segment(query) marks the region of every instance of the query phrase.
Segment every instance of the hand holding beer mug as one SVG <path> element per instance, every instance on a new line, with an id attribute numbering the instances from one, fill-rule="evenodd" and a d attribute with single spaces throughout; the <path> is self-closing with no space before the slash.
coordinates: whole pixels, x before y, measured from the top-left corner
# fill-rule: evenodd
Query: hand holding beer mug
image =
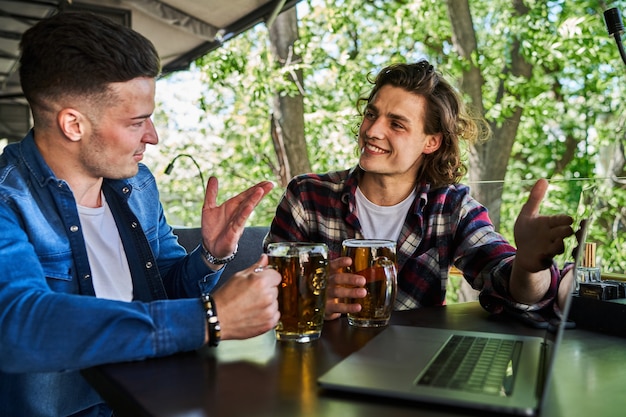
<path id="1" fill-rule="evenodd" d="M 279 272 L 282 277 L 278 298 L 281 317 L 276 329 L 277 340 L 294 341 L 302 343 L 319 339 L 324 321 L 324 313 L 326 298 L 326 289 L 329 272 L 328 261 L 328 250 L 327 245 L 320 243 L 287 242 L 269 243 L 267 251 L 271 267 Z"/>
<path id="2" fill-rule="evenodd" d="M 390 240 L 368 239 L 349 239 L 344 241 L 342 247 L 343 255 L 352 258 L 352 265 L 344 271 L 364 276 L 366 280 L 365 288 L 368 292 L 364 299 L 349 299 L 350 303 L 359 303 L 362 307 L 360 312 L 347 314 L 349 325 L 364 327 L 380 327 L 388 324 L 394 304 L 397 288 L 396 243 Z"/>

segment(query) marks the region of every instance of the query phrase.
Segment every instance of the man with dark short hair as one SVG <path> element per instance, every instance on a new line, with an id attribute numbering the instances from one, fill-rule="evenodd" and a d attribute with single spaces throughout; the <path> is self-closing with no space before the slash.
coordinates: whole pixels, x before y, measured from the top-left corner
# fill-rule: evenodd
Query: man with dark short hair
<path id="1" fill-rule="evenodd" d="M 79 373 L 81 369 L 112 362 L 137 360 L 217 345 L 220 339 L 244 339 L 272 330 L 279 318 L 277 295 L 280 274 L 270 269 L 251 267 L 232 276 L 219 290 L 213 291 L 225 263 L 232 258 L 249 215 L 274 185 L 264 181 L 217 206 L 218 179 L 209 179 L 201 217 L 202 242 L 188 255 L 166 221 L 153 174 L 141 162 L 147 144 L 157 144 L 158 136 L 151 119 L 155 105 L 155 81 L 160 72 L 159 56 L 150 41 L 136 32 L 90 13 L 62 13 L 39 22 L 25 33 L 21 42 L 20 73 L 22 88 L 32 110 L 34 127 L 21 142 L 7 146 L 0 158 L 0 362 L 0 415 L 13 417 L 66 416 L 109 416 L 113 413 Z M 267 256 L 263 254 L 255 266 L 267 266 Z"/>

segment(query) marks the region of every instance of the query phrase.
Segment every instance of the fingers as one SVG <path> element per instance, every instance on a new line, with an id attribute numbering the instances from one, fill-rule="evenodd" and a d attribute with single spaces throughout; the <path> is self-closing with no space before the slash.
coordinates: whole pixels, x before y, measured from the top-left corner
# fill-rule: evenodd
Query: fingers
<path id="1" fill-rule="evenodd" d="M 547 251 L 548 252 L 547 257 L 553 258 L 557 255 L 564 253 L 565 249 L 565 245 L 563 240 L 558 240 L 553 242 L 548 246 Z"/>
<path id="2" fill-rule="evenodd" d="M 539 211 L 540 205 L 546 193 L 548 188 L 548 184 L 547 180 L 543 179 L 539 179 L 532 188 L 527 201 L 522 207 L 520 214 L 524 216 L 532 217 L 537 215 Z"/>
<path id="3" fill-rule="evenodd" d="M 269 181 L 263 181 L 257 184 L 257 186 L 263 189 L 265 195 L 267 195 L 275 186 L 275 184 L 273 182 Z"/>
<path id="4" fill-rule="evenodd" d="M 546 246 L 546 250 L 550 256 L 554 257 L 555 256 L 564 253 L 565 249 L 565 239 L 570 236 L 574 234 L 574 231 L 570 224 L 572 223 L 571 218 L 566 218 L 569 216 L 560 216 L 564 218 L 564 225 L 562 221 L 558 223 L 562 225 L 554 226 L 550 227 L 547 233 L 548 235 Z"/>
<path id="5" fill-rule="evenodd" d="M 236 205 L 236 210 L 233 216 L 233 224 L 240 228 L 244 227 L 247 220 L 261 200 L 265 194 L 257 188 L 254 193 L 248 199 L 244 200 Z M 232 203 L 229 200 L 228 203 Z"/>
<path id="6" fill-rule="evenodd" d="M 256 269 L 258 268 L 262 268 L 268 265 L 269 261 L 269 259 L 268 255 L 263 253 L 260 256 L 256 262 L 250 268 Z"/>
<path id="7" fill-rule="evenodd" d="M 570 230 L 571 229 L 572 229 L 573 222 L 573 218 L 571 216 L 567 215 L 551 215 L 553 216 L 549 216 L 549 226 L 552 227 L 559 227 L 568 226 Z"/>
<path id="8" fill-rule="evenodd" d="M 224 205 L 227 206 L 234 206 L 235 208 L 232 219 L 232 223 L 235 227 L 240 228 L 244 227 L 247 220 L 256 207 L 265 196 L 273 189 L 274 185 L 272 182 L 264 181 L 246 190 L 227 201 Z"/>
<path id="9" fill-rule="evenodd" d="M 274 328 L 280 317 L 278 306 L 278 286 L 281 281 L 281 275 L 276 271 L 266 267 L 262 271 L 254 272 L 255 268 L 261 265 L 267 266 L 267 254 L 259 257 L 259 263 L 235 274 L 213 294 L 219 314 L 222 330 L 222 339 L 240 339 L 256 336 Z"/>
<path id="10" fill-rule="evenodd" d="M 587 223 L 587 219 L 582 219 L 584 220 L 581 220 L 577 230 L 576 229 L 575 235 L 578 242 L 581 242 L 586 227 L 585 227 Z"/>
<path id="11" fill-rule="evenodd" d="M 328 309 L 327 307 L 325 311 L 325 315 L 324 319 L 327 320 L 334 320 L 341 317 L 341 313 L 332 313 L 328 311 Z"/>
<path id="12" fill-rule="evenodd" d="M 267 266 L 269 262 L 269 258 L 267 254 L 261 254 L 258 261 L 257 260 L 257 265 L 262 266 Z"/>
<path id="13" fill-rule="evenodd" d="M 564 239 L 574 234 L 574 231 L 571 225 L 561 225 L 563 226 L 559 226 L 552 228 L 552 232 L 553 236 L 557 239 Z"/>
<path id="14" fill-rule="evenodd" d="M 248 212 L 245 216 L 246 218 L 261 200 L 266 195 L 274 188 L 274 183 L 270 181 L 263 181 L 245 190 L 239 194 L 231 198 L 229 201 L 233 201 L 235 205 L 243 209 L 243 212 Z M 219 186 L 218 180 L 215 176 L 211 176 L 208 181 L 205 196 L 204 209 L 217 208 L 217 198 Z"/>
<path id="15" fill-rule="evenodd" d="M 207 186 L 205 196 L 204 207 L 211 208 L 216 207 L 217 196 L 218 190 L 218 181 L 216 177 L 210 176 L 209 181 L 208 179 Z"/>
<path id="16" fill-rule="evenodd" d="M 582 219 L 580 222 L 578 229 L 574 232 L 577 244 L 575 246 L 572 250 L 571 257 L 576 258 L 577 250 L 584 250 L 584 248 L 580 248 L 580 243 L 582 242 L 585 232 L 586 227 L 587 219 Z"/>
<path id="17" fill-rule="evenodd" d="M 263 181 L 245 190 L 231 199 L 238 201 L 244 201 L 252 203 L 254 207 L 260 202 L 262 198 L 266 195 L 274 188 L 274 184 L 269 181 Z"/>
<path id="18" fill-rule="evenodd" d="M 345 303 L 338 299 L 327 299 L 325 307 L 325 320 L 331 320 L 335 319 L 339 317 L 343 314 L 354 313 L 360 312 L 362 308 L 361 304 L 355 303 Z"/>
<path id="19" fill-rule="evenodd" d="M 347 273 L 330 273 L 327 288 L 327 292 L 329 292 L 331 297 L 338 297 L 351 296 L 348 294 L 344 294 L 342 291 L 347 288 L 350 289 L 354 289 L 354 287 L 364 287 L 366 283 L 366 279 L 362 276 L 357 274 Z M 339 290 L 339 294 L 334 293 Z M 358 296 L 353 298 L 359 298 Z"/>
<path id="20" fill-rule="evenodd" d="M 330 275 L 331 275 L 342 272 L 344 267 L 345 268 L 351 265 L 352 261 L 350 257 L 340 257 L 330 261 L 329 264 Z"/>
<path id="21" fill-rule="evenodd" d="M 364 298 L 367 294 L 366 289 L 361 286 L 334 286 L 327 289 L 327 298 L 352 299 L 359 299 Z"/>
<path id="22" fill-rule="evenodd" d="M 262 254 L 258 261 L 253 265 L 249 268 L 253 268 L 252 272 L 257 273 L 263 272 L 264 271 L 268 269 L 274 269 L 273 265 L 269 265 L 269 258 L 267 254 Z"/>
<path id="23" fill-rule="evenodd" d="M 531 190 L 527 201 L 522 208 L 514 226 L 514 236 L 517 248 L 516 263 L 527 272 L 537 272 L 550 267 L 553 263 L 553 258 L 557 255 L 564 253 L 565 249 L 564 239 L 574 234 L 572 217 L 567 215 L 554 215 L 548 216 L 540 215 L 539 210 L 542 201 L 546 194 L 548 187 L 548 182 L 544 179 L 539 179 Z"/>
<path id="24" fill-rule="evenodd" d="M 282 279 L 280 273 L 273 268 L 272 265 L 269 265 L 269 258 L 267 254 L 262 254 L 259 259 L 255 264 L 248 268 L 252 268 L 252 273 L 261 275 L 263 279 L 269 280 L 270 285 L 278 286 Z"/>
<path id="25" fill-rule="evenodd" d="M 327 298 L 325 314 L 325 320 L 331 320 L 336 318 L 343 314 L 361 312 L 361 304 L 357 303 L 349 303 L 348 300 L 353 299 L 359 299 L 363 298 L 367 295 L 367 291 L 363 287 L 366 282 L 365 278 L 361 275 L 345 273 L 330 274 L 327 290 Z M 345 257 L 339 264 L 346 263 L 345 259 L 351 260 Z"/>
<path id="26" fill-rule="evenodd" d="M 268 267 L 268 254 L 262 254 L 254 264 L 243 270 L 236 273 L 222 286 L 215 292 L 214 296 L 218 309 L 222 326 L 222 339 L 241 339 L 255 336 L 272 329 L 277 323 L 280 317 L 278 306 L 278 287 L 281 281 L 281 275 L 275 270 Z"/>
<path id="27" fill-rule="evenodd" d="M 210 252 L 217 256 L 222 255 L 226 256 L 233 251 L 241 235 L 249 217 L 262 198 L 275 186 L 270 180 L 261 182 L 219 205 L 217 204 L 218 182 L 216 177 L 212 176 L 208 180 L 204 203 L 202 209 L 201 225 L 204 245 Z"/>

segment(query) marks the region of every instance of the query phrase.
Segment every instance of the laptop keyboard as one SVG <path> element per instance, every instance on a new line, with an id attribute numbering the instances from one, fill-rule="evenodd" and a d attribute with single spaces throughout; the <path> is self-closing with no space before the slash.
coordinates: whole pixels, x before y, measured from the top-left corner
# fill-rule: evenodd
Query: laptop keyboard
<path id="1" fill-rule="evenodd" d="M 459 336 L 454 335 L 447 343 L 417 382 L 418 385 L 425 385 L 498 395 L 510 395 L 512 390 L 514 369 L 522 347 L 522 341 L 517 341 L 487 337 Z"/>

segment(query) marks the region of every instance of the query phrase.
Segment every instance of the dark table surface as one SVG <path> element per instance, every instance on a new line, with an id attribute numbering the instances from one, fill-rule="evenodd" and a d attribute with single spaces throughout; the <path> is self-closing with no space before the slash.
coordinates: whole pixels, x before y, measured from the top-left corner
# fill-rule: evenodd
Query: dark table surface
<path id="1" fill-rule="evenodd" d="M 294 344 L 275 341 L 273 332 L 245 341 L 224 341 L 216 348 L 137 362 L 106 365 L 83 371 L 84 375 L 114 409 L 116 417 L 133 416 L 265 416 L 280 417 L 317 416 L 364 417 L 485 415 L 481 413 L 411 402 L 330 392 L 317 387 L 317 377 L 374 337 L 382 329 L 361 329 L 349 327 L 345 318 L 325 323 L 321 339 L 310 344 Z M 541 414 L 547 417 L 568 416 L 601 417 L 626 415 L 626 339 L 580 329 L 567 329 L 558 353 L 555 372 L 550 385 L 550 394 Z M 538 331 L 502 316 L 490 316 L 475 302 L 403 312 L 394 312 L 391 324 L 536 335 Z"/>

